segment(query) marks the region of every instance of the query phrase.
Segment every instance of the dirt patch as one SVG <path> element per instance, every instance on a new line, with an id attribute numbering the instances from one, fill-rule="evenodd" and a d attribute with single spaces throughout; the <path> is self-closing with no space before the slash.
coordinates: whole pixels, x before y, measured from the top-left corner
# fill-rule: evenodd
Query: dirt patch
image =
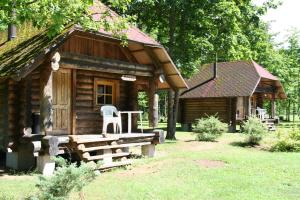
<path id="1" fill-rule="evenodd" d="M 153 162 L 145 164 L 138 166 L 132 166 L 131 168 L 124 171 L 119 172 L 118 175 L 118 176 L 122 177 L 141 176 L 139 175 L 153 174 L 157 173 L 163 169 L 167 165 L 172 165 L 172 163 L 177 162 L 184 160 L 185 159 L 181 159 L 177 158 L 179 159 L 171 159 L 173 160 L 168 159 L 166 160 Z"/>
<path id="2" fill-rule="evenodd" d="M 180 141 L 176 147 L 177 148 L 181 150 L 179 151 L 191 151 L 196 152 L 206 150 L 210 150 L 218 148 L 221 144 L 217 142 L 208 142 L 190 141 Z"/>
<path id="3" fill-rule="evenodd" d="M 220 168 L 225 166 L 227 164 L 223 161 L 217 160 L 197 160 L 196 163 L 202 167 L 209 168 Z"/>

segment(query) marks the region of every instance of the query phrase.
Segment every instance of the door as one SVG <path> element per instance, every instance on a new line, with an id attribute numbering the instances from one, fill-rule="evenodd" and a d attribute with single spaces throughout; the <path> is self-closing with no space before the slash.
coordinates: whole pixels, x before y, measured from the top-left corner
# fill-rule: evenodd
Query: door
<path id="1" fill-rule="evenodd" d="M 53 134 L 57 135 L 62 134 L 71 134 L 71 70 L 69 69 L 61 69 L 58 71 L 53 73 L 53 108 Z"/>

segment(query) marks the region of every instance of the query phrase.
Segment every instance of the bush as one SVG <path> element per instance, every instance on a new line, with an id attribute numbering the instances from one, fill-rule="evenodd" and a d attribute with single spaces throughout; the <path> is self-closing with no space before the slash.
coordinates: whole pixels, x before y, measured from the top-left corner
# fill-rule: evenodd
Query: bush
<path id="1" fill-rule="evenodd" d="M 259 144 L 264 134 L 268 133 L 268 129 L 266 125 L 260 121 L 260 119 L 256 117 L 250 117 L 247 121 L 243 123 L 243 133 L 247 135 L 246 142 L 247 143 L 251 145 Z"/>
<path id="2" fill-rule="evenodd" d="M 53 176 L 48 177 L 40 176 L 39 183 L 35 186 L 39 189 L 39 193 L 26 199 L 33 200 L 61 200 L 68 199 L 70 193 L 73 191 L 79 192 L 79 195 L 82 197 L 81 191 L 83 187 L 89 183 L 94 179 L 96 175 L 94 170 L 94 166 L 86 163 L 82 163 L 78 168 L 75 163 L 71 164 L 67 164 L 63 158 L 56 158 L 55 161 L 58 165 L 58 166 Z"/>
<path id="3" fill-rule="evenodd" d="M 272 151 L 285 152 L 300 152 L 300 130 L 293 129 L 293 130 L 285 134 L 279 134 L 278 137 L 278 141 L 276 142 L 272 145 L 270 150 Z"/>
<path id="4" fill-rule="evenodd" d="M 205 118 L 197 119 L 195 124 L 193 128 L 193 131 L 196 135 L 196 140 L 201 141 L 213 141 L 217 138 L 228 128 L 227 125 L 227 124 L 221 122 L 218 118 L 214 116 L 212 116 Z"/>

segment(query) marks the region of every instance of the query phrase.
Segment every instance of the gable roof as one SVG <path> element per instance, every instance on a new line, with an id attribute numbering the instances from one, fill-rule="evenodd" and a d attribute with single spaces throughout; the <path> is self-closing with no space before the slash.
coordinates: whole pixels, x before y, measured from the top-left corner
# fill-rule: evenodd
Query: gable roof
<path id="1" fill-rule="evenodd" d="M 225 62 L 217 63 L 217 76 L 215 79 L 211 79 L 213 76 L 213 71 L 214 69 L 213 64 L 207 64 L 203 66 L 200 71 L 190 78 L 187 82 L 190 89 L 183 92 L 180 98 L 195 98 L 218 97 L 230 97 L 247 96 L 251 96 L 254 92 L 260 81 L 264 79 L 273 82 L 278 91 L 277 98 L 286 98 L 283 88 L 278 78 L 269 72 L 254 61 L 236 61 L 232 62 Z"/>
<path id="2" fill-rule="evenodd" d="M 83 31 L 79 26 L 73 26 L 67 28 L 60 34 L 53 38 L 49 38 L 46 31 L 37 31 L 27 37 L 19 42 L 14 40 L 6 42 L 6 43 L 0 46 L 0 77 L 11 77 L 18 80 L 24 77 L 38 65 L 40 60 L 50 54 L 58 48 L 69 36 L 77 31 Z M 166 74 L 168 83 L 174 88 L 188 88 L 180 73 L 171 59 L 164 47 L 152 38 L 137 28 L 137 27 L 132 26 L 125 30 L 127 35 L 129 44 L 133 44 L 137 43 L 143 47 L 151 48 L 155 56 L 161 64 L 163 72 Z M 97 31 L 86 31 L 92 34 L 100 35 L 105 38 L 113 39 L 122 42 L 112 34 L 101 29 Z M 96 13 L 100 7 L 95 6 L 90 9 Z M 113 16 L 119 16 L 112 11 Z M 97 13 L 94 18 L 97 19 Z M 109 9 L 106 6 L 105 9 Z"/>

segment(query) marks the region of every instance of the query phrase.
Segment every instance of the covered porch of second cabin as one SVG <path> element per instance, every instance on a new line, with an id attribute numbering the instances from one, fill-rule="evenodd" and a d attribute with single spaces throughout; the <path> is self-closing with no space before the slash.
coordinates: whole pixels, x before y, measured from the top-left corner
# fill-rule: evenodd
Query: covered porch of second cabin
<path id="1" fill-rule="evenodd" d="M 276 101 L 278 100 L 287 99 L 282 86 L 279 80 L 273 80 L 265 78 L 261 78 L 258 84 L 253 93 L 251 97 L 238 97 L 237 100 L 236 118 L 238 123 L 240 123 L 249 116 L 255 116 L 259 118 L 263 122 L 267 123 L 270 129 L 275 129 L 274 123 L 279 123 L 279 118 L 276 112 Z"/>

